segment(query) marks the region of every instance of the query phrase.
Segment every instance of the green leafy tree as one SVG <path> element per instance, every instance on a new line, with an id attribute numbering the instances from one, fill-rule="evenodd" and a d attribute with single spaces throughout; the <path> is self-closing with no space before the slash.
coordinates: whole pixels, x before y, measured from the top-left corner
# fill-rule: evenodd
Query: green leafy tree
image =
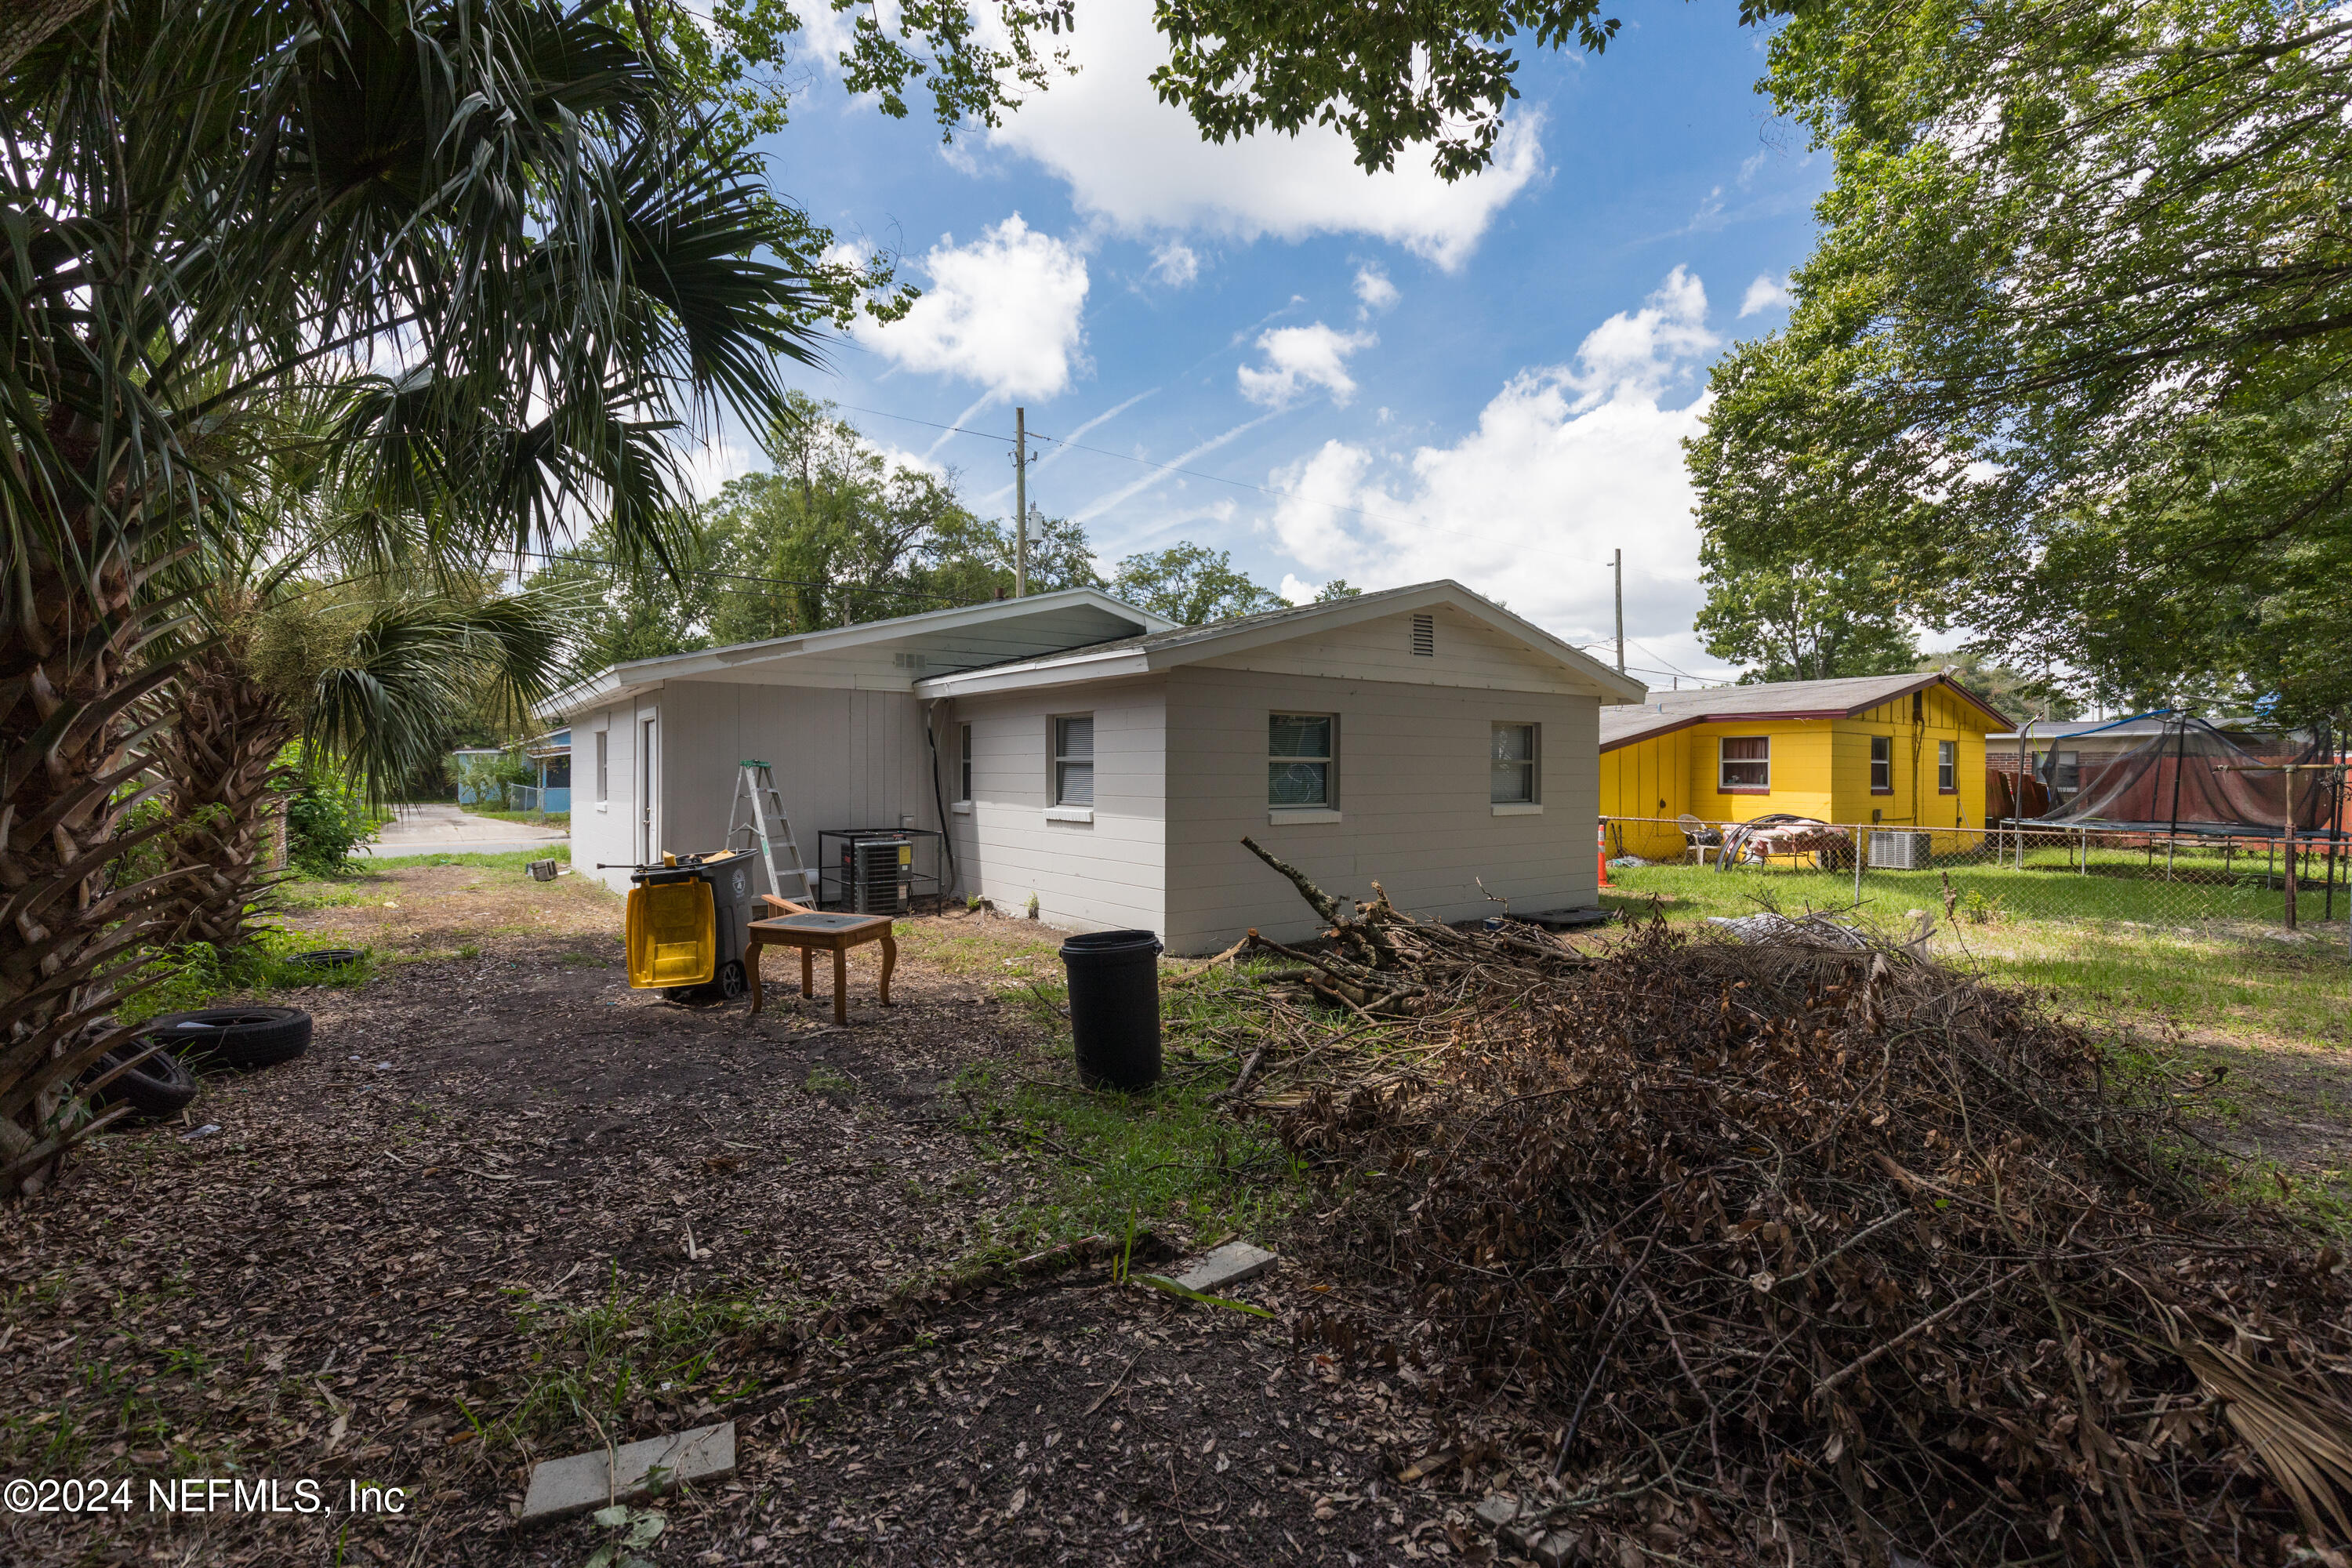
<path id="1" fill-rule="evenodd" d="M 1866 567 L 1831 569 L 1799 562 L 1731 566 L 1711 544 L 1702 549 L 1703 576 L 1709 596 L 1694 623 L 1710 655 L 1743 666 L 1742 683 L 1818 679 L 1905 671 L 1915 668 L 1919 654 L 1911 632 L 1896 611 L 1885 575 Z"/>
<path id="2" fill-rule="evenodd" d="M 2337 194 L 2352 160 L 2352 24 L 2305 6 L 2194 0 L 2152 5 L 2117 0 L 1873 0 L 1801 11 L 1772 38 L 1768 89 L 1836 159 L 1816 250 L 1794 279 L 1798 300 L 1784 331 L 1742 346 L 1716 368 L 1704 465 L 1695 458 L 1707 532 L 1743 556 L 1871 558 L 1886 565 L 1905 609 L 1928 626 L 1965 625 L 2011 657 L 2101 692 L 2218 691 L 2305 718 L 2352 702 L 2352 668 L 2333 654 L 2352 632 L 2352 605 L 2338 590 L 2352 556 L 2352 243 Z M 1742 503 L 1743 471 L 1784 490 L 1777 510 Z"/>
<path id="3" fill-rule="evenodd" d="M 1362 591 L 1350 585 L 1343 579 L 1335 578 L 1326 583 L 1315 595 L 1313 603 L 1326 603 L 1350 597 L 1360 596 Z"/>
<path id="4" fill-rule="evenodd" d="M 2018 669 L 1972 647 L 1923 654 L 1915 668 L 1945 673 L 2017 721 L 2032 715 L 2059 721 L 2078 718 L 2084 710 L 2079 699 L 2046 672 L 2037 674 Z"/>
<path id="5" fill-rule="evenodd" d="M 1109 591 L 1119 599 L 1185 625 L 1198 625 L 1286 607 L 1288 603 L 1232 565 L 1229 553 L 1186 542 L 1159 552 L 1129 556 L 1118 563 Z"/>

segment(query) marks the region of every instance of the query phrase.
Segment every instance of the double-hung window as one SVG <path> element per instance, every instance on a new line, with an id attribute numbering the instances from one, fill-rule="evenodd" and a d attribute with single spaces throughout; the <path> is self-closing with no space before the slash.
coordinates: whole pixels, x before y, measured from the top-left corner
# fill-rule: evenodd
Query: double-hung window
<path id="1" fill-rule="evenodd" d="M 1939 795 L 1956 795 L 1958 791 L 1958 781 L 1957 742 L 1940 740 L 1937 743 L 1937 784 Z"/>
<path id="2" fill-rule="evenodd" d="M 969 804 L 973 798 L 972 725 L 969 723 L 959 724 L 959 800 Z"/>
<path id="3" fill-rule="evenodd" d="M 1269 718 L 1268 805 L 1275 808 L 1330 808 L 1334 804 L 1334 720 L 1332 716 L 1274 713 Z"/>
<path id="4" fill-rule="evenodd" d="M 1090 807 L 1095 804 L 1094 749 L 1094 722 L 1092 715 L 1059 717 L 1054 721 L 1055 755 L 1054 759 L 1055 805 Z"/>
<path id="5" fill-rule="evenodd" d="M 600 805 L 609 801 L 608 731 L 602 730 L 595 732 L 595 775 L 596 799 Z"/>
<path id="6" fill-rule="evenodd" d="M 1538 728 L 1536 724 L 1496 722 L 1491 724 L 1490 763 L 1490 803 L 1497 805 L 1535 805 L 1538 801 Z"/>
<path id="7" fill-rule="evenodd" d="M 1874 795 L 1891 795 L 1893 791 L 1893 737 L 1885 735 L 1870 736 L 1869 784 L 1870 792 Z"/>
<path id="8" fill-rule="evenodd" d="M 1770 784 L 1770 741 L 1769 736 L 1723 737 L 1719 739 L 1719 774 L 1718 788 L 1720 793 L 1769 793 Z"/>

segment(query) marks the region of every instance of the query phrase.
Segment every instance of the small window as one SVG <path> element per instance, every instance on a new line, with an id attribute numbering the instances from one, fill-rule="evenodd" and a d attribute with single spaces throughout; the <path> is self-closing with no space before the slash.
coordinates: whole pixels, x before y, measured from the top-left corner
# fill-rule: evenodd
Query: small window
<path id="1" fill-rule="evenodd" d="M 1769 793 L 1769 737 L 1722 737 L 1719 742 L 1719 790 L 1723 793 Z"/>
<path id="2" fill-rule="evenodd" d="M 1937 774 L 1939 794 L 1957 795 L 1958 789 L 1957 742 L 1952 741 L 1938 741 L 1937 745 Z"/>
<path id="3" fill-rule="evenodd" d="M 1093 718 L 1089 715 L 1055 719 L 1055 805 L 1089 807 L 1095 804 Z"/>
<path id="4" fill-rule="evenodd" d="M 1433 615 L 1423 613 L 1413 615 L 1412 621 L 1412 652 L 1418 657 L 1434 657 Z"/>
<path id="5" fill-rule="evenodd" d="M 609 800 L 608 731 L 600 731 L 595 733 L 595 780 L 597 799 L 601 804 Z"/>
<path id="6" fill-rule="evenodd" d="M 1538 729 L 1537 725 L 1498 722 L 1491 724 L 1490 800 L 1493 804 L 1534 804 L 1538 799 Z"/>
<path id="7" fill-rule="evenodd" d="M 1873 794 L 1893 794 L 1893 740 L 1891 736 L 1874 735 L 1870 738 L 1870 789 Z"/>
<path id="8" fill-rule="evenodd" d="M 2078 792 L 2080 785 L 2080 755 L 2078 752 L 2055 752 L 2049 782 L 2052 789 L 2063 798 L 2070 796 Z"/>
<path id="9" fill-rule="evenodd" d="M 1332 805 L 1333 717 L 1276 713 L 1270 716 L 1268 805 L 1275 807 L 1328 807 Z"/>
<path id="10" fill-rule="evenodd" d="M 969 802 L 973 799 L 972 726 L 969 722 L 959 725 L 958 756 L 959 760 L 959 801 Z"/>

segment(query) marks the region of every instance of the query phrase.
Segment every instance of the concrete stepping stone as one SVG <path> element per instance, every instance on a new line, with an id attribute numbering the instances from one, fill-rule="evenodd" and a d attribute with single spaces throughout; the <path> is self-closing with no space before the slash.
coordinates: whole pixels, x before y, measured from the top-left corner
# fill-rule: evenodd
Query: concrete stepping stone
<path id="1" fill-rule="evenodd" d="M 1173 1279 L 1175 1283 L 1187 1289 L 1212 1295 L 1265 1274 L 1279 1258 L 1276 1254 L 1244 1242 L 1233 1240 L 1211 1251 Z"/>
<path id="2" fill-rule="evenodd" d="M 519 1521 L 525 1524 L 570 1516 L 672 1489 L 679 1484 L 710 1479 L 730 1474 L 736 1467 L 734 1423 L 729 1422 L 625 1445 L 609 1452 L 603 1449 L 540 1463 L 533 1469 Z"/>

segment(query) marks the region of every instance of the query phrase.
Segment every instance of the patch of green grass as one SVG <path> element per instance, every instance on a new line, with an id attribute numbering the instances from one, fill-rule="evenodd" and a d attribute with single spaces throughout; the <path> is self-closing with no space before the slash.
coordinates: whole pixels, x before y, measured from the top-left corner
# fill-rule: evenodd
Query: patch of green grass
<path id="1" fill-rule="evenodd" d="M 2227 919 L 2277 925 L 2284 921 L 2284 890 L 2266 884 L 2259 857 L 2180 854 L 2168 880 L 2163 857 L 2123 850 L 2092 852 L 2088 875 L 2071 871 L 2062 850 L 2034 850 L 2023 868 L 1989 859 L 1958 861 L 1923 871 L 1866 870 L 1861 885 L 1865 908 L 1898 916 L 1911 907 L 1941 912 L 1945 876 L 1964 901 L 1973 895 L 2002 919 L 2125 921 L 2166 924 Z M 1727 871 L 1712 866 L 1665 865 L 1612 868 L 1601 900 L 1613 907 L 1645 913 L 1655 898 L 1669 920 L 1745 915 L 1768 903 L 1788 912 L 1853 908 L 1856 890 L 1853 872 L 1775 865 L 1739 865 Z M 2315 912 L 2308 890 L 2303 896 L 2306 918 Z"/>
<path id="2" fill-rule="evenodd" d="M 517 1306 L 518 1327 L 532 1347 L 525 1356 L 521 1384 L 504 1399 L 500 1412 L 466 1407 L 463 1413 L 483 1440 L 491 1444 L 580 1433 L 601 1436 L 614 1432 L 640 1399 L 682 1406 L 698 1398 L 719 1404 L 749 1393 L 718 1360 L 727 1343 L 786 1327 L 795 1316 L 797 1304 L 762 1298 L 667 1294 L 646 1298 L 625 1292 L 615 1268 L 605 1298 L 586 1308 L 569 1308 L 526 1300 Z"/>
<path id="3" fill-rule="evenodd" d="M 534 860 L 552 859 L 562 864 L 569 864 L 569 845 L 561 841 L 551 841 L 544 848 L 493 853 L 434 852 L 395 857 L 369 856 L 363 863 L 371 869 L 433 866 L 459 866 L 482 868 L 527 874 L 527 867 Z"/>
<path id="4" fill-rule="evenodd" d="M 940 921 L 898 922 L 893 933 L 907 957 L 919 960 L 950 975 L 1020 980 L 1058 970 L 1059 932 L 1042 932 L 1035 937 L 1008 935 L 1002 926 L 961 932 L 950 923 Z"/>
<path id="5" fill-rule="evenodd" d="M 611 967 L 615 961 L 608 956 L 572 952 L 560 955 L 558 962 L 562 967 L 580 967 L 601 968 Z"/>
<path id="6" fill-rule="evenodd" d="M 2352 1047 L 2352 964 L 2335 942 L 2292 941 L 2221 930 L 2205 932 L 2078 923 L 2063 927 L 2021 921 L 1960 929 L 1957 942 L 1937 942 L 1940 955 L 1979 968 L 1992 978 L 2054 990 L 2062 1005 L 2105 1017 L 2136 1012 L 2157 1015 L 2189 1028 L 2241 1029 L 2338 1048 Z"/>
<path id="7" fill-rule="evenodd" d="M 858 1087 L 855 1081 L 837 1070 L 820 1063 L 809 1070 L 803 1081 L 803 1091 L 813 1095 L 830 1094 L 855 1094 Z"/>
<path id="8" fill-rule="evenodd" d="M 315 937 L 265 927 L 251 945 L 224 953 L 206 943 L 195 943 L 173 951 L 152 950 L 138 978 L 152 983 L 124 998 L 114 1010 L 119 1021 L 136 1024 L 162 1014 L 203 1008 L 225 997 L 265 998 L 279 992 L 316 986 L 362 986 L 374 977 L 377 962 L 374 953 L 364 952 L 359 962 L 330 968 L 310 967 L 291 963 L 292 956 L 322 945 Z"/>
<path id="9" fill-rule="evenodd" d="M 1162 989 L 1164 1077 L 1153 1089 L 1137 1094 L 1087 1088 L 1077 1078 L 1066 1013 L 1066 987 L 1040 982 L 1015 991 L 1050 1038 L 1014 1058 L 976 1064 L 961 1073 L 954 1086 L 977 1110 L 971 1129 L 999 1156 L 1034 1151 L 1037 1173 L 1023 1200 L 999 1219 L 994 1245 L 972 1261 L 983 1263 L 1092 1235 L 1120 1237 L 1129 1226 L 1181 1227 L 1203 1244 L 1234 1235 L 1261 1235 L 1296 1209 L 1309 1194 L 1303 1172 L 1261 1121 L 1237 1119 L 1211 1097 L 1229 1085 L 1240 1063 L 1234 1045 L 1248 1038 L 1263 1017 L 1234 985 Z"/>

